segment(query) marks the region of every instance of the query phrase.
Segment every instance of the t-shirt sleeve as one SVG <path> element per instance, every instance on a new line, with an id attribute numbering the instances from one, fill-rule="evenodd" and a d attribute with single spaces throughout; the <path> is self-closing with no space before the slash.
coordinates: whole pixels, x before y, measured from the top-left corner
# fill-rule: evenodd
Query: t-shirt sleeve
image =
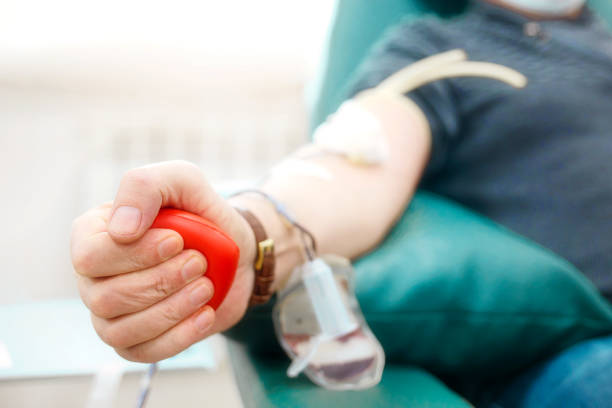
<path id="1" fill-rule="evenodd" d="M 392 74 L 409 65 L 424 58 L 449 50 L 443 35 L 438 28 L 441 24 L 434 20 L 427 20 L 409 23 L 403 23 L 391 29 L 373 49 L 357 70 L 348 87 L 347 99 L 362 91 L 376 86 Z M 443 168 L 446 162 L 450 145 L 457 138 L 460 122 L 456 97 L 451 83 L 447 80 L 440 80 L 423 86 L 407 94 L 420 108 L 427 117 L 432 133 L 432 152 L 425 173 L 425 178 L 437 173 Z"/>

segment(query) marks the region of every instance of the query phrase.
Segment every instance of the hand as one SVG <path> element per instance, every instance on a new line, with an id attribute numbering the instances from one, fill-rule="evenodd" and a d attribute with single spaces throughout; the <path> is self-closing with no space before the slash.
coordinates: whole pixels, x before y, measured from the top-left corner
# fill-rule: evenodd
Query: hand
<path id="1" fill-rule="evenodd" d="M 212 189 L 196 166 L 185 162 L 167 162 L 128 171 L 123 178 L 114 202 L 91 209 L 73 222 L 71 249 L 72 262 L 77 273 L 79 292 L 86 306 L 90 309 L 93 326 L 102 340 L 111 346 L 123 357 L 131 361 L 153 362 L 172 356 L 210 335 L 227 329 L 238 322 L 245 313 L 252 288 L 255 239 L 252 230 L 243 218 L 221 197 Z M 173 207 L 194 213 L 213 222 L 226 232 L 240 248 L 240 260 L 234 283 L 222 305 L 216 311 L 204 304 L 212 297 L 214 287 L 205 275 L 206 260 L 201 253 L 193 250 L 184 250 L 181 236 L 172 230 L 149 229 L 161 207 Z"/>

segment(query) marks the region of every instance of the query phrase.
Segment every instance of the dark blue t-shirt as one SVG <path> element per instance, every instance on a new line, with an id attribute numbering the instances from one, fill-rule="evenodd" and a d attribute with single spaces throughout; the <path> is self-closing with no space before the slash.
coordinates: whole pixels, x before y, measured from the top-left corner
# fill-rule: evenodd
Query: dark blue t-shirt
<path id="1" fill-rule="evenodd" d="M 578 20 L 542 21 L 535 23 L 520 15 L 486 3 L 477 3 L 464 15 L 448 22 L 431 18 L 401 24 L 390 32 L 361 67 L 353 93 L 376 85 L 396 71 L 422 58 L 455 48 L 465 49 L 471 60 L 498 63 L 516 69 L 528 77 L 530 83 L 524 90 L 516 90 L 502 83 L 487 79 L 467 78 L 444 80 L 421 88 L 409 95 L 426 113 L 433 133 L 433 150 L 421 187 L 455 200 L 550 249 L 570 261 L 589 277 L 608 299 L 612 299 L 612 36 L 601 20 L 587 9 Z"/>

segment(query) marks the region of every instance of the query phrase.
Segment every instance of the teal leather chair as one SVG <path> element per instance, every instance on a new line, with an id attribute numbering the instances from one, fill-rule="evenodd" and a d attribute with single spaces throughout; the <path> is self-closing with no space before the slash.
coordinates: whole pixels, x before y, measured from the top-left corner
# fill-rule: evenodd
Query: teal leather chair
<path id="1" fill-rule="evenodd" d="M 386 366 L 382 381 L 376 388 L 357 392 L 332 392 L 315 386 L 303 377 L 296 379 L 288 379 L 285 373 L 289 362 L 276 343 L 270 316 L 270 305 L 251 311 L 241 323 L 229 333 L 229 353 L 242 399 L 245 407 L 395 407 L 463 408 L 472 406 L 467 400 L 444 385 L 444 383 L 424 369 L 389 361 Z M 326 50 L 318 79 L 309 89 L 309 97 L 312 107 L 312 128 L 316 127 L 343 102 L 346 96 L 348 84 L 354 71 L 383 32 L 406 16 L 418 17 L 433 13 L 446 17 L 461 13 L 467 5 L 467 1 L 369 0 L 337 0 L 335 14 L 328 38 Z M 484 224 L 481 217 L 473 216 L 443 199 L 423 193 L 416 193 L 413 206 L 443 209 L 441 217 L 431 218 L 425 222 L 444 224 L 444 216 L 456 223 L 459 217 L 463 223 Z M 608 0 L 590 0 L 590 5 L 609 22 L 612 22 L 612 3 Z M 403 217 L 414 217 L 413 213 L 409 210 Z M 357 262 L 357 273 L 361 266 L 368 263 Z"/>

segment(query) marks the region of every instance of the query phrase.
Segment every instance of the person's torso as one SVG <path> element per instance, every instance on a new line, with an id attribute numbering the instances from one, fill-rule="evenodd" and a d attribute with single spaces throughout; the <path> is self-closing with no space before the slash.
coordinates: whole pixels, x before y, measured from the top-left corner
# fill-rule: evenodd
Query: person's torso
<path id="1" fill-rule="evenodd" d="M 612 37 L 598 21 L 588 13 L 577 21 L 530 22 L 519 16 L 491 6 L 483 6 L 454 21 L 441 24 L 436 34 L 442 48 L 464 48 L 471 60 L 498 63 L 516 69 L 528 77 L 529 84 L 524 90 L 515 90 L 502 83 L 484 79 L 451 79 L 460 115 L 458 137 L 451 143 L 442 169 L 424 179 L 422 187 L 454 199 L 549 248 L 573 263 L 590 278 L 607 297 L 612 298 Z"/>

